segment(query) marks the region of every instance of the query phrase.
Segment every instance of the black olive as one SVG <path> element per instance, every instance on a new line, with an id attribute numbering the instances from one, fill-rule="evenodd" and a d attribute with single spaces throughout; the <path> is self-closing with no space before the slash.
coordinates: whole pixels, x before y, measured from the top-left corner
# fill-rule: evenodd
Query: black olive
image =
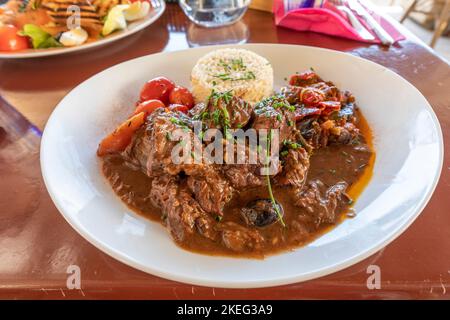
<path id="1" fill-rule="evenodd" d="M 262 227 L 269 225 L 277 221 L 279 217 L 276 210 L 274 206 L 277 206 L 281 216 L 283 216 L 284 212 L 282 207 L 279 203 L 273 204 L 271 200 L 267 199 L 259 199 L 251 201 L 246 207 L 241 208 L 241 214 L 243 218 L 247 225 L 251 226 Z"/>

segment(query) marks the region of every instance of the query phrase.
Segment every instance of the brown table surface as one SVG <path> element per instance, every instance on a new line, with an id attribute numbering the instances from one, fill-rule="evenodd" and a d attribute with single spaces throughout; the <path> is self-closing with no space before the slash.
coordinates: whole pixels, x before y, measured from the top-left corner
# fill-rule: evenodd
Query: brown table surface
<path id="1" fill-rule="evenodd" d="M 39 162 L 40 135 L 51 112 L 64 95 L 84 80 L 104 69 L 126 60 L 151 53 L 189 48 L 188 40 L 212 41 L 212 35 L 206 30 L 193 27 L 176 5 L 169 5 L 167 11 L 155 24 L 132 36 L 102 48 L 81 53 L 39 59 L 0 61 L 0 93 L 4 100 L 0 100 L 0 298 L 148 298 L 152 299 L 259 298 L 285 299 L 306 298 L 450 298 L 450 66 L 432 51 L 410 37 L 389 49 L 312 33 L 302 33 L 275 27 L 271 14 L 250 9 L 238 27 L 226 30 L 228 38 L 248 33 L 248 42 L 289 43 L 324 47 L 348 52 L 377 62 L 400 74 L 418 88 L 430 102 L 441 123 L 446 148 L 443 171 L 439 184 L 430 202 L 420 216 L 407 231 L 385 248 L 371 257 L 349 268 L 325 277 L 302 283 L 262 289 L 224 289 L 193 286 L 163 279 L 138 271 L 115 260 L 88 243 L 69 226 L 54 206 L 43 184 Z M 81 267 L 81 290 L 68 290 L 66 286 L 68 266 L 74 264 Z M 369 290 L 366 283 L 368 277 L 367 266 L 375 264 L 381 268 L 381 289 Z"/>

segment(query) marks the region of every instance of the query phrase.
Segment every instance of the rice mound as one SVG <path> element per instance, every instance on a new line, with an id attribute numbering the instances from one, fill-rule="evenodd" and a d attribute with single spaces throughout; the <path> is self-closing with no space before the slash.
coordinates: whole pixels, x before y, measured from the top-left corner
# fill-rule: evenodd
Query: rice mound
<path id="1" fill-rule="evenodd" d="M 233 94 L 240 97 L 250 103 L 255 103 L 266 97 L 270 96 L 273 91 L 273 69 L 267 59 L 251 51 L 243 49 L 229 49 L 220 49 L 210 52 L 199 59 L 193 69 L 191 74 L 192 92 L 197 103 L 206 101 L 213 89 L 216 92 L 223 92 L 231 90 Z"/>

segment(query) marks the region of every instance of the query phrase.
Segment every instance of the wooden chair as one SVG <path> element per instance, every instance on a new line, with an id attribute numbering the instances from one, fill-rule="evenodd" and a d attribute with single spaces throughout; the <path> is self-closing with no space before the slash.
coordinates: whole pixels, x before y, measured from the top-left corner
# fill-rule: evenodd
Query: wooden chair
<path id="1" fill-rule="evenodd" d="M 431 13 L 425 13 L 434 15 L 434 33 L 432 39 L 430 43 L 430 47 L 434 47 L 438 39 L 446 29 L 448 25 L 448 21 L 450 17 L 450 0 L 443 0 L 445 1 L 442 8 L 441 12 L 436 12 L 436 10 Z M 400 20 L 401 23 L 408 17 L 411 12 L 417 12 L 416 6 L 419 0 L 414 0 L 411 4 L 406 10 L 404 14 Z"/>

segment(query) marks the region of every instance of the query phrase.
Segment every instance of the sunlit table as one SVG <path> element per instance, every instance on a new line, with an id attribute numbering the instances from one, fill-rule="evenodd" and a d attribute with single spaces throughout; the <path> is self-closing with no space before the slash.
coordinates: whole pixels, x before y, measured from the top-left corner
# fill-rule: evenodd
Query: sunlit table
<path id="1" fill-rule="evenodd" d="M 4 100 L 0 100 L 0 298 L 147 298 L 151 299 L 250 298 L 290 298 L 450 298 L 450 67 L 446 62 L 412 36 L 389 49 L 311 33 L 302 33 L 275 27 L 270 13 L 249 10 L 242 22 L 222 32 L 197 28 L 189 22 L 176 5 L 168 5 L 167 11 L 155 24 L 132 36 L 102 48 L 81 53 L 39 59 L 0 61 L 0 94 Z M 385 66 L 404 77 L 419 89 L 431 104 L 441 123 L 446 148 L 443 171 L 439 184 L 429 204 L 410 228 L 388 246 L 364 261 L 337 273 L 307 282 L 272 288 L 241 290 L 200 287 L 170 281 L 140 272 L 117 261 L 95 248 L 74 231 L 58 212 L 49 197 L 42 180 L 39 162 L 39 148 L 41 133 L 50 114 L 57 104 L 70 90 L 89 77 L 115 64 L 137 57 L 157 52 L 184 49 L 192 46 L 235 41 L 301 44 L 340 50 L 372 60 Z M 78 265 L 81 271 L 81 290 L 67 288 L 68 270 L 69 265 Z M 370 289 L 367 285 L 371 265 L 379 266 L 381 273 L 381 289 Z"/>

